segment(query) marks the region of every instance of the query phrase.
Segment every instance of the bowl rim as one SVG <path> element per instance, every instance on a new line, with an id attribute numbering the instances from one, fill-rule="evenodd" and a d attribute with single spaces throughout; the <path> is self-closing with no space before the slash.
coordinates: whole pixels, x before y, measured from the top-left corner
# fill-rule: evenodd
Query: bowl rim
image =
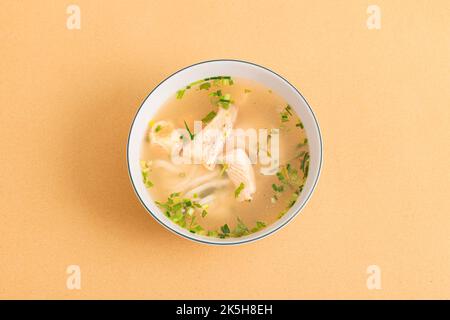
<path id="1" fill-rule="evenodd" d="M 320 127 L 315 114 L 308 102 L 298 89 L 282 76 L 270 69 L 261 65 L 248 61 L 236 59 L 225 59 L 220 59 L 206 60 L 198 62 L 182 68 L 174 72 L 158 83 L 143 100 L 136 112 L 131 123 L 127 140 L 126 151 L 127 169 L 129 178 L 134 191 L 140 202 L 147 212 L 160 224 L 170 231 L 184 238 L 197 243 L 212 245 L 225 246 L 238 245 L 253 242 L 264 238 L 274 233 L 284 227 L 296 217 L 304 208 L 310 199 L 316 187 L 321 174 L 323 162 L 323 141 Z M 261 68 L 271 73 L 275 76 L 280 78 L 298 94 L 307 106 L 311 114 L 318 132 L 319 150 L 319 161 L 317 174 L 310 190 L 301 206 L 287 219 L 277 227 L 267 232 L 261 229 L 259 236 L 248 238 L 236 238 L 231 242 L 219 242 L 214 240 L 214 237 L 210 240 L 202 239 L 189 234 L 184 234 L 178 231 L 159 219 L 147 206 L 141 197 L 134 182 L 131 172 L 129 155 L 130 149 L 130 139 L 136 119 L 140 111 L 154 91 L 169 79 L 179 73 L 187 69 L 200 65 L 215 62 L 236 62 L 246 64 Z"/>

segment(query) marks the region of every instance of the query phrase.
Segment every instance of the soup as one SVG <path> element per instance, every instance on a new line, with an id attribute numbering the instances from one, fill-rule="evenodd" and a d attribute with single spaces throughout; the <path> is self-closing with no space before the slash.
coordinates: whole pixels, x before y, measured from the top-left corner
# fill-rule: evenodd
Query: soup
<path id="1" fill-rule="evenodd" d="M 284 100 L 269 88 L 250 80 L 225 76 L 217 76 L 196 81 L 181 89 L 161 107 L 153 119 L 149 119 L 148 131 L 142 143 L 141 156 L 141 165 L 143 181 L 155 202 L 172 222 L 196 234 L 220 238 L 244 236 L 262 229 L 278 220 L 292 207 L 302 191 L 309 172 L 309 155 L 308 140 L 300 118 Z"/>

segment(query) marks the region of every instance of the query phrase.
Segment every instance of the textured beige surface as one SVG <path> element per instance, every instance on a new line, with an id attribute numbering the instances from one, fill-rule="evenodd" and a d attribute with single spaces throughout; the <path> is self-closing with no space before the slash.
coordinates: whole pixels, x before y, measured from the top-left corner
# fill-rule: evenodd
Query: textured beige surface
<path id="1" fill-rule="evenodd" d="M 448 1 L 376 1 L 382 12 L 382 30 L 367 30 L 366 23 L 368 1 L 167 1 L 75 1 L 81 7 L 81 30 L 66 30 L 66 1 L 10 1 L 2 1 L 0 32 L 0 298 L 450 298 L 449 105 L 450 10 Z M 158 82 L 181 67 L 213 58 L 235 58 L 256 62 L 277 71 L 300 89 L 316 112 L 324 137 L 324 165 L 320 182 L 306 209 L 289 226 L 265 240 L 237 247 L 215 247 L 196 244 L 175 236 L 156 223 L 139 204 L 131 188 L 126 171 L 125 150 L 129 125 L 140 103 Z M 378 264 L 382 271 L 382 290 L 369 291 L 366 286 L 366 266 Z M 82 290 L 66 290 L 66 267 L 72 263 L 81 266 Z"/>

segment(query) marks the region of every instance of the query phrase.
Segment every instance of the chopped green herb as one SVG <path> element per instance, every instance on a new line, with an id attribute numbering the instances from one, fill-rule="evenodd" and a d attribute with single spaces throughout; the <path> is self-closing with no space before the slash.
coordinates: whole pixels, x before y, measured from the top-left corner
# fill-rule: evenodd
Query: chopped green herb
<path id="1" fill-rule="evenodd" d="M 279 193 L 284 191 L 284 189 L 283 185 L 281 185 L 277 186 L 276 184 L 272 184 L 272 188 L 274 191 Z"/>
<path id="2" fill-rule="evenodd" d="M 276 175 L 280 182 L 285 182 L 286 180 L 286 179 L 282 172 L 280 171 L 281 172 L 277 172 Z"/>
<path id="3" fill-rule="evenodd" d="M 296 158 L 300 158 L 303 157 L 306 152 L 307 151 L 301 151 L 296 157 Z"/>
<path id="4" fill-rule="evenodd" d="M 150 188 L 154 186 L 154 185 L 152 182 L 149 178 L 149 173 L 151 170 L 150 165 L 151 167 L 151 161 L 142 161 L 140 162 L 141 166 L 141 172 L 143 180 L 143 182 L 146 188 Z"/>
<path id="5" fill-rule="evenodd" d="M 292 109 L 290 105 L 287 105 L 284 110 L 284 111 L 280 113 L 281 117 L 281 122 L 287 122 L 289 121 L 289 117 L 292 116 Z"/>
<path id="6" fill-rule="evenodd" d="M 201 231 L 204 231 L 203 227 L 198 224 L 194 224 L 193 226 L 190 226 L 190 230 L 189 231 L 193 233 L 197 233 L 198 234 L 203 232 Z"/>
<path id="7" fill-rule="evenodd" d="M 225 109 L 228 109 L 231 103 L 232 103 L 231 96 L 231 95 L 227 93 L 226 95 L 220 96 L 219 103 L 219 105 Z"/>
<path id="8" fill-rule="evenodd" d="M 298 144 L 297 143 L 297 148 L 301 148 L 307 145 L 308 143 L 308 139 L 306 138 L 305 137 L 304 141 Z"/>
<path id="9" fill-rule="evenodd" d="M 218 176 L 223 176 L 223 175 L 228 168 L 229 166 L 226 162 L 224 165 L 223 163 L 222 170 L 221 168 L 220 175 Z"/>
<path id="10" fill-rule="evenodd" d="M 226 224 L 224 225 L 220 228 L 224 235 L 225 234 L 229 234 L 230 232 L 229 226 Z"/>
<path id="11" fill-rule="evenodd" d="M 219 231 L 209 231 L 205 232 L 205 234 L 211 237 L 225 238 L 230 237 L 239 237 L 253 233 L 258 231 L 266 227 L 266 223 L 265 223 L 261 221 L 257 221 L 255 226 L 251 229 L 249 229 L 243 221 L 238 217 L 236 227 L 231 231 L 228 225 L 226 224 L 221 227 Z"/>
<path id="12" fill-rule="evenodd" d="M 195 213 L 198 207 L 202 207 L 199 203 L 193 200 L 186 198 L 180 198 L 180 193 L 172 193 L 169 197 L 165 203 L 163 203 L 156 201 L 154 202 L 162 209 L 163 209 L 166 216 L 175 223 L 182 227 L 188 226 L 189 231 L 197 233 L 204 229 L 196 223 L 196 217 Z M 202 216 L 203 215 L 205 210 L 201 211 Z"/>
<path id="13" fill-rule="evenodd" d="M 240 237 L 249 233 L 249 229 L 247 227 L 240 218 L 237 218 L 237 224 L 233 232 L 233 236 L 238 237 Z"/>
<path id="14" fill-rule="evenodd" d="M 192 82 L 182 89 L 177 91 L 176 95 L 177 99 L 181 99 L 183 96 L 186 90 L 188 90 L 195 86 L 199 85 L 199 90 L 209 90 L 211 86 L 211 81 L 216 85 L 220 84 L 218 83 L 231 85 L 234 83 L 230 76 L 215 76 L 217 77 L 212 77 L 206 78 Z"/>
<path id="15" fill-rule="evenodd" d="M 241 192 L 245 187 L 244 183 L 241 182 L 240 184 L 235 191 L 235 198 L 238 198 Z"/>
<path id="16" fill-rule="evenodd" d="M 207 234 L 209 237 L 218 237 L 219 235 L 217 231 L 208 231 Z"/>
<path id="17" fill-rule="evenodd" d="M 217 90 L 217 91 L 211 93 L 210 96 L 219 98 L 218 101 L 214 99 L 212 102 L 216 104 L 217 104 L 225 109 L 228 109 L 230 104 L 234 102 L 231 99 L 231 95 L 227 93 L 228 94 L 222 94 L 222 92 L 221 90 Z"/>
<path id="18" fill-rule="evenodd" d="M 291 208 L 295 203 L 299 195 L 299 193 L 295 192 L 294 192 L 292 196 L 291 197 L 291 198 L 288 203 L 288 208 Z"/>
<path id="19" fill-rule="evenodd" d="M 246 89 L 245 87 L 244 92 L 245 93 L 249 93 L 252 91 L 250 89 Z"/>
<path id="20" fill-rule="evenodd" d="M 282 218 L 288 211 L 288 209 L 283 209 L 285 210 L 281 211 L 279 215 L 278 214 L 278 219 Z"/>
<path id="21" fill-rule="evenodd" d="M 221 90 L 217 90 L 217 91 L 211 93 L 211 94 L 209 95 L 218 97 L 222 96 L 222 94 Z"/>
<path id="22" fill-rule="evenodd" d="M 185 92 L 185 89 L 181 89 L 183 90 L 178 90 L 176 96 L 177 99 L 182 99 L 183 96 Z"/>
<path id="23" fill-rule="evenodd" d="M 193 140 L 195 136 L 196 135 L 192 133 L 189 128 L 186 122 L 187 121 L 184 121 L 185 127 L 189 134 L 191 140 Z"/>
<path id="24" fill-rule="evenodd" d="M 301 167 L 300 165 L 301 170 L 305 173 L 305 169 L 308 161 L 309 164 L 309 154 L 310 153 L 306 152 L 303 157 L 302 161 L 301 162 Z"/>
<path id="25" fill-rule="evenodd" d="M 217 115 L 215 111 L 212 111 L 210 112 L 201 120 L 203 124 L 207 124 L 213 120 L 216 115 Z"/>
<path id="26" fill-rule="evenodd" d="M 211 88 L 211 83 L 207 82 L 203 82 L 205 83 L 202 83 L 199 87 L 200 90 L 204 89 L 205 90 L 209 90 L 210 86 Z"/>
<path id="27" fill-rule="evenodd" d="M 299 120 L 299 121 L 296 125 L 296 127 L 301 127 L 299 128 L 304 129 L 304 127 L 303 123 Z"/>
<path id="28" fill-rule="evenodd" d="M 288 104 L 285 109 L 287 113 L 291 116 L 292 116 L 291 110 L 292 110 L 291 106 Z"/>
<path id="29" fill-rule="evenodd" d="M 214 77 L 206 78 L 205 81 L 208 80 L 221 80 L 226 79 L 224 80 L 229 80 L 232 78 L 229 76 L 212 76 Z"/>
<path id="30" fill-rule="evenodd" d="M 305 166 L 304 175 L 304 179 L 306 179 L 308 175 L 309 171 L 309 160 L 308 160 Z"/>
<path id="31" fill-rule="evenodd" d="M 154 185 L 150 179 L 148 177 L 148 173 L 143 171 L 142 172 L 143 181 L 144 183 L 146 188 L 150 188 L 154 186 Z"/>
<path id="32" fill-rule="evenodd" d="M 267 226 L 266 225 L 265 223 L 261 221 L 257 221 L 256 224 L 257 225 L 253 228 L 251 230 L 252 233 L 259 231 Z"/>
<path id="33" fill-rule="evenodd" d="M 161 124 L 160 126 L 159 124 L 157 127 L 156 125 L 155 131 L 156 133 L 160 131 L 162 128 Z"/>

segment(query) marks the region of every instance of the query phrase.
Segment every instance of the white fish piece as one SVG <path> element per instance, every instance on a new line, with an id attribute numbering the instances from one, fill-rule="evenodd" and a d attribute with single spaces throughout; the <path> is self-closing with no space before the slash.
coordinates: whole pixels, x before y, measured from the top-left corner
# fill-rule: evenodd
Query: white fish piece
<path id="1" fill-rule="evenodd" d="M 189 148 L 189 151 L 196 161 L 199 160 L 209 171 L 214 169 L 219 157 L 223 152 L 223 151 L 227 137 L 231 134 L 237 115 L 238 108 L 231 104 L 228 109 L 220 108 L 217 114 L 208 125 L 199 132 L 190 143 L 182 149 Z"/>
<path id="2" fill-rule="evenodd" d="M 246 201 L 252 201 L 252 196 L 256 191 L 256 185 L 254 172 L 252 164 L 244 149 L 238 148 L 228 152 L 225 157 L 227 167 L 226 172 L 228 176 L 237 189 L 242 182 L 244 185 L 244 187 L 241 191 L 237 199 L 239 202 Z"/>
<path id="3" fill-rule="evenodd" d="M 165 149 L 169 153 L 175 148 L 180 150 L 182 146 L 182 141 L 180 141 L 179 135 L 175 129 L 173 124 L 174 123 L 162 120 L 153 124 L 150 130 L 149 137 L 151 143 L 159 145 Z"/>

